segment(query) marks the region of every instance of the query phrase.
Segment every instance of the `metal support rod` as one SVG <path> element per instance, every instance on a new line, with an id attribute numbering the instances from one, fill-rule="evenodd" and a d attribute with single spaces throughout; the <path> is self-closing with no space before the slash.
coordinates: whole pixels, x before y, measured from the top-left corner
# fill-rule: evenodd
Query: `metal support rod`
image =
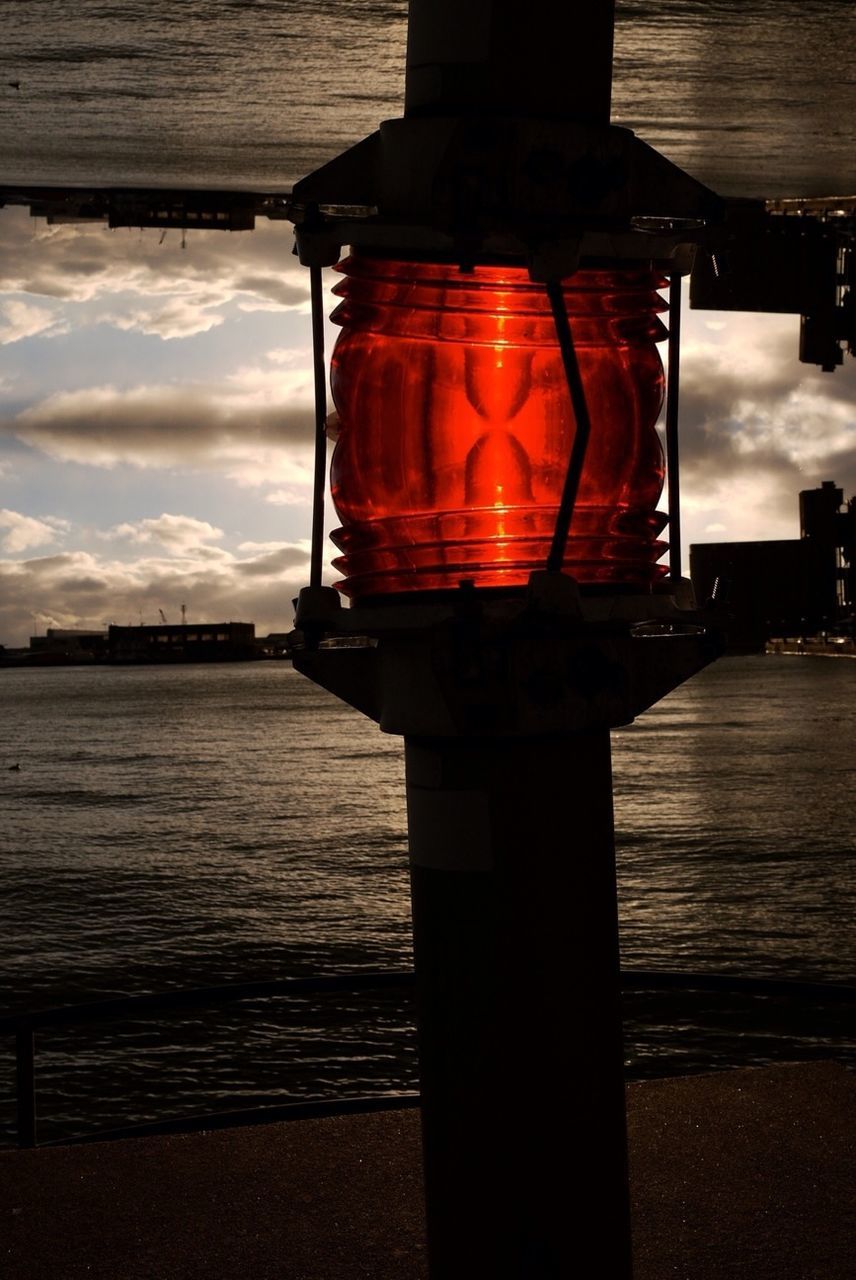
<path id="1" fill-rule="evenodd" d="M 324 324 L 322 274 L 322 267 L 311 265 L 310 269 L 310 288 L 313 356 L 315 420 L 315 442 L 310 570 L 310 585 L 315 588 L 321 585 L 323 559 L 327 440 L 326 434 L 327 400 L 326 368 L 324 346 Z"/>
<path id="2" fill-rule="evenodd" d="M 603 729 L 547 738 L 405 739 L 429 1260 L 431 1280 L 561 1280 L 576 1275 L 630 1280 L 631 1261 L 609 732 Z"/>
<path id="3" fill-rule="evenodd" d="M 681 276 L 674 274 L 670 277 L 669 294 L 669 327 L 666 417 L 665 421 L 669 516 L 669 550 L 670 578 L 674 581 L 680 580 L 682 576 L 681 516 L 680 507 L 679 447 L 678 436 L 681 319 Z"/>
<path id="4" fill-rule="evenodd" d="M 34 1148 L 37 1144 L 37 1131 L 34 1062 L 34 1034 L 32 1028 L 24 1027 L 16 1032 L 16 1083 L 17 1129 L 18 1147 L 23 1148 Z"/>
<path id="5" fill-rule="evenodd" d="M 563 289 L 560 281 L 554 280 L 546 284 L 575 419 L 575 432 L 552 542 L 546 565 L 548 571 L 561 572 L 566 546 L 591 431 L 591 422 L 567 313 Z"/>

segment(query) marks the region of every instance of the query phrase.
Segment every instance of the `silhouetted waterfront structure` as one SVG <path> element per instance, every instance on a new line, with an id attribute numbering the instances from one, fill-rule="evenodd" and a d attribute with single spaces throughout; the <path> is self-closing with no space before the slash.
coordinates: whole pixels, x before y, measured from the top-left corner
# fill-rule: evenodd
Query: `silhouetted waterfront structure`
<path id="1" fill-rule="evenodd" d="M 254 623 L 236 622 L 204 622 L 200 624 L 111 626 L 104 631 L 48 628 L 45 635 L 30 637 L 29 647 L 11 647 L 0 644 L 0 667 L 31 667 L 108 664 L 238 661 L 290 658 L 291 649 L 289 633 L 273 633 L 256 637 Z"/>
<path id="2" fill-rule="evenodd" d="M 697 544 L 690 548 L 691 576 L 697 596 L 701 601 L 720 594 L 723 599 L 729 646 L 732 650 L 761 650 L 770 636 L 811 635 L 836 628 L 853 613 L 856 602 L 856 497 L 844 506 L 844 493 L 833 481 L 824 481 L 819 488 L 799 492 L 800 539 Z"/>
<path id="3" fill-rule="evenodd" d="M 99 662 L 105 660 L 107 652 L 107 630 L 48 628 L 44 636 L 34 636 L 30 638 L 29 660 L 38 664 Z"/>
<path id="4" fill-rule="evenodd" d="M 198 624 L 145 626 L 110 626 L 108 632 L 108 661 L 115 664 L 135 663 L 232 661 L 256 658 L 255 628 L 253 623 L 235 622 L 207 622 Z"/>

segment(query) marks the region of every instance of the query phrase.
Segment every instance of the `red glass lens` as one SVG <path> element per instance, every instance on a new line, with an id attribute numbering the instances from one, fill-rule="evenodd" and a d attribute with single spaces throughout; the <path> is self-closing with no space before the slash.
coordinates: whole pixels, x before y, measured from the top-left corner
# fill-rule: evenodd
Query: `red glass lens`
<path id="1" fill-rule="evenodd" d="M 576 428 L 547 293 L 522 267 L 482 266 L 465 275 L 452 266 L 353 256 L 337 267 L 346 277 L 334 290 L 343 299 L 332 317 L 342 328 L 332 359 L 332 391 L 339 418 L 332 464 L 332 495 L 343 526 L 331 536 L 343 553 L 334 563 L 346 575 L 339 589 L 353 598 L 454 587 L 464 579 L 483 587 L 520 586 L 546 562 Z M 663 454 L 655 428 L 663 397 L 663 371 L 656 345 L 667 333 L 657 316 L 666 306 L 656 291 L 665 281 L 650 270 L 580 271 L 567 282 L 564 292 L 592 426 L 563 568 L 580 582 L 650 586 L 667 572 L 656 563 L 666 546 L 657 539 L 667 520 L 656 508 L 664 478 Z"/>

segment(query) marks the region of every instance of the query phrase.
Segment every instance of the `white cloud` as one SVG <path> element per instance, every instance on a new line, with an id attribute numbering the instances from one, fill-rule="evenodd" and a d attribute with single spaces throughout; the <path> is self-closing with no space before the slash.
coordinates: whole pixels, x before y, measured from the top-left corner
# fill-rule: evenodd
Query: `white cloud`
<path id="1" fill-rule="evenodd" d="M 223 537 L 223 531 L 207 522 L 188 516 L 163 513 L 160 517 L 143 519 L 133 523 L 125 522 L 101 535 L 106 538 L 115 537 L 128 539 L 138 544 L 156 542 L 176 553 L 183 553 Z"/>
<path id="2" fill-rule="evenodd" d="M 0 541 L 0 547 L 10 554 L 14 554 L 55 542 L 70 528 L 68 522 L 57 517 L 34 518 L 6 508 L 0 510 L 0 530 L 6 530 Z"/>
<path id="3" fill-rule="evenodd" d="M 274 364 L 280 365 L 297 366 L 306 371 L 311 366 L 312 352 L 308 347 L 296 348 L 277 348 L 269 350 L 265 355 L 265 359 Z"/>
<path id="4" fill-rule="evenodd" d="M 681 432 L 682 500 L 687 516 L 687 541 L 709 540 L 712 534 L 731 540 L 796 537 L 797 530 L 797 496 L 800 489 L 815 486 L 825 479 L 834 479 L 851 494 L 856 488 L 856 361 L 850 360 L 832 376 L 798 362 L 798 320 L 794 317 L 699 312 L 687 316 L 681 366 Z"/>
<path id="5" fill-rule="evenodd" d="M 34 236 L 32 221 L 23 209 L 3 211 L 3 237 L 0 246 L 0 291 L 52 299 L 68 308 L 89 305 L 88 323 L 101 322 L 169 339 L 180 338 L 209 330 L 224 318 L 214 310 L 234 301 L 243 310 L 307 310 L 309 293 L 308 273 L 291 254 L 291 228 L 286 224 L 260 221 L 255 231 L 230 235 L 214 231 L 189 232 L 184 250 L 176 239 L 163 243 L 157 230 L 141 235 L 112 232 L 102 224 L 42 226 Z M 57 332 L 55 312 L 23 302 L 31 311 L 6 317 L 11 341 L 39 332 Z"/>
<path id="6" fill-rule="evenodd" d="M 144 334 L 158 336 L 165 340 L 192 336 L 199 333 L 207 332 L 223 323 L 224 316 L 196 303 L 179 298 L 170 300 L 167 305 L 157 309 L 136 309 L 123 314 L 106 312 L 98 316 L 99 322 L 113 325 L 124 331 L 135 330 Z"/>
<path id="7" fill-rule="evenodd" d="M 8 345 L 33 336 L 52 337 L 68 331 L 68 324 L 52 310 L 46 307 L 34 305 L 22 299 L 8 298 L 0 302 L 0 345 Z"/>
<path id="8" fill-rule="evenodd" d="M 276 506 L 287 506 L 306 505 L 311 503 L 312 499 L 311 493 L 305 490 L 279 488 L 265 494 L 265 501 Z"/>
<path id="9" fill-rule="evenodd" d="M 189 621 L 243 620 L 256 622 L 257 633 L 289 629 L 292 624 L 291 600 L 308 579 L 308 542 L 300 541 L 257 554 L 237 556 L 215 547 L 189 547 L 166 556 L 151 555 L 129 562 L 82 551 L 70 551 L 28 560 L 0 560 L 0 640 L 10 645 L 26 643 L 34 613 L 45 627 L 100 627 L 110 622 L 157 621 L 160 608 L 171 618 L 180 616 L 181 605 L 186 603 Z"/>

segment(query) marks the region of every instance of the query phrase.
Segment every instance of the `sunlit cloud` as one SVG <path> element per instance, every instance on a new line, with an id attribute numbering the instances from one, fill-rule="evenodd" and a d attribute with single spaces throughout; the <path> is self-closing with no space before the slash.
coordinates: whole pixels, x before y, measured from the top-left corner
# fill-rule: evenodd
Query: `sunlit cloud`
<path id="1" fill-rule="evenodd" d="M 207 542 L 220 540 L 224 535 L 223 531 L 207 522 L 189 516 L 164 513 L 157 518 L 149 517 L 136 522 L 124 522 L 103 533 L 104 538 L 123 538 L 139 544 L 155 542 L 177 553 L 200 547 Z"/>
<path id="2" fill-rule="evenodd" d="M 44 299 L 69 307 L 89 307 L 77 322 L 104 323 L 170 340 L 206 331 L 222 322 L 223 316 L 215 310 L 233 302 L 243 310 L 304 310 L 308 309 L 308 275 L 291 254 L 291 229 L 283 224 L 260 223 L 255 232 L 232 235 L 213 231 L 187 232 L 184 249 L 177 238 L 164 242 L 158 232 L 132 233 L 111 230 L 100 224 L 82 226 L 34 224 L 24 209 L 5 210 L 0 251 L 0 291 Z M 3 305 L 13 310 L 0 323 L 0 335 L 8 331 L 6 342 L 45 331 L 57 332 L 57 313 L 44 305 L 10 300 Z"/>
<path id="3" fill-rule="evenodd" d="M 223 323 L 225 316 L 209 309 L 207 305 L 202 305 L 181 299 L 174 299 L 159 309 L 142 309 L 130 311 L 124 314 L 105 312 L 98 317 L 100 323 L 110 324 L 124 331 L 134 330 L 147 335 L 155 335 L 167 340 L 174 338 L 182 338 L 209 331 Z"/>
<path id="4" fill-rule="evenodd" d="M 798 323 L 796 317 L 692 314 L 682 356 L 681 411 L 682 502 L 689 516 L 690 537 L 733 539 L 795 537 L 798 491 L 832 478 L 850 493 L 856 490 L 856 364 L 850 360 L 832 376 L 797 361 Z"/>
<path id="5" fill-rule="evenodd" d="M 40 519 L 29 516 L 22 513 L 4 508 L 0 510 L 0 548 L 10 554 L 14 554 L 56 542 L 69 528 L 69 522 L 60 518 L 48 516 Z"/>
<path id="6" fill-rule="evenodd" d="M 32 618 L 38 615 L 40 627 L 101 628 L 111 622 L 122 623 L 157 622 L 162 609 L 169 620 L 178 620 L 182 605 L 186 605 L 188 621 L 255 621 L 258 633 L 290 629 L 292 622 L 292 600 L 308 577 L 308 543 L 302 541 L 247 555 L 233 555 L 219 547 L 169 548 L 171 554 L 144 556 L 130 562 L 78 550 L 30 559 L 0 561 L 0 636 L 8 644 L 24 644 L 32 629 Z"/>
<path id="7" fill-rule="evenodd" d="M 290 506 L 305 505 L 311 501 L 311 495 L 305 490 L 279 488 L 265 494 L 265 502 L 275 506 Z"/>
<path id="8" fill-rule="evenodd" d="M 51 337 L 68 331 L 68 324 L 52 310 L 46 307 L 35 305 L 18 298 L 8 298 L 0 301 L 0 345 L 8 345 L 36 335 Z"/>
<path id="9" fill-rule="evenodd" d="M 312 355 L 310 347 L 293 347 L 289 348 L 276 348 L 265 352 L 265 359 L 274 364 L 301 368 L 305 370 L 309 367 Z"/>

